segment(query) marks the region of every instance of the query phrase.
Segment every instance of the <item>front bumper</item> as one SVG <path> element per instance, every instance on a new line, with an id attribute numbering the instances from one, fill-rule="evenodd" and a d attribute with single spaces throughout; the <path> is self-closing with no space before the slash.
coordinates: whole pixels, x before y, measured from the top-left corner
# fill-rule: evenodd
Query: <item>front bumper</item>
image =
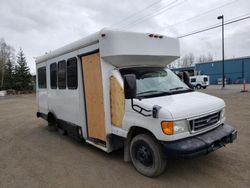
<path id="1" fill-rule="evenodd" d="M 237 131 L 232 127 L 226 124 L 224 124 L 208 132 L 188 138 L 183 139 L 176 141 L 166 142 L 162 142 L 163 147 L 165 153 L 167 157 L 192 157 L 209 153 L 216 150 L 229 143 L 232 143 L 237 137 Z"/>

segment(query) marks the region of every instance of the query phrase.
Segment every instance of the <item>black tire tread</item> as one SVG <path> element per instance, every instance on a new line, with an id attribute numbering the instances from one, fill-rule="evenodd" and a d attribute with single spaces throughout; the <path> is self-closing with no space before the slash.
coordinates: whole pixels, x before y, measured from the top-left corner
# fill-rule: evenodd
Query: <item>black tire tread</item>
<path id="1" fill-rule="evenodd" d="M 133 164 L 137 171 L 142 174 L 149 177 L 156 177 L 162 174 L 164 171 L 166 167 L 166 160 L 164 157 L 163 153 L 162 148 L 158 142 L 157 143 L 156 139 L 151 136 L 147 134 L 140 134 L 136 136 L 135 136 L 131 142 L 130 149 L 130 153 Z M 132 147 L 135 142 L 140 141 L 138 140 L 142 140 L 148 144 L 153 152 L 156 158 L 157 168 L 156 166 L 155 172 L 153 169 L 152 172 L 148 172 L 147 170 L 140 169 L 136 166 L 136 161 L 133 157 L 132 151 Z M 146 167 L 144 168 L 146 169 Z"/>

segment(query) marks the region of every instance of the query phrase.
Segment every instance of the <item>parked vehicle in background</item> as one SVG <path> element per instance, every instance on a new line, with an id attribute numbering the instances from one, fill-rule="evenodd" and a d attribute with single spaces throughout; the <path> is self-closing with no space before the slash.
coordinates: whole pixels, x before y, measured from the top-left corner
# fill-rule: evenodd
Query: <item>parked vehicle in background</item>
<path id="1" fill-rule="evenodd" d="M 195 88 L 199 89 L 204 88 L 202 89 L 206 89 L 207 86 L 209 86 L 209 76 L 205 75 L 196 75 L 198 76 L 193 76 L 189 77 L 190 81 L 190 82 Z"/>
<path id="2" fill-rule="evenodd" d="M 217 84 L 220 85 L 222 85 L 222 78 L 218 78 L 217 80 Z M 224 84 L 227 85 L 228 83 L 228 82 L 227 78 L 224 78 Z"/>
<path id="3" fill-rule="evenodd" d="M 123 148 L 125 161 L 131 161 L 138 172 L 149 177 L 158 176 L 164 171 L 168 157 L 196 156 L 202 154 L 206 154 L 234 141 L 237 135 L 237 131 L 225 123 L 225 104 L 223 100 L 191 89 L 184 83 L 170 70 L 165 67 L 178 58 L 180 54 L 179 41 L 173 38 L 155 34 L 108 30 L 104 29 L 94 34 L 40 57 L 36 60 L 37 74 L 37 103 L 38 107 L 37 116 L 43 118 L 48 121 L 48 126 L 58 129 L 62 133 L 88 143 L 108 153 Z"/>

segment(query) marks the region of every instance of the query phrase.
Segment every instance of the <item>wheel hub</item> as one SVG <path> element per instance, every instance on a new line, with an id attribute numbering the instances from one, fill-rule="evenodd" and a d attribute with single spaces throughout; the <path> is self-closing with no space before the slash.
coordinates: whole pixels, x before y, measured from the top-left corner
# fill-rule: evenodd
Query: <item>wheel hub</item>
<path id="1" fill-rule="evenodd" d="M 144 145 L 139 145 L 137 148 L 136 156 L 137 160 L 139 160 L 143 165 L 148 166 L 152 166 L 153 162 L 153 159 L 150 149 Z"/>

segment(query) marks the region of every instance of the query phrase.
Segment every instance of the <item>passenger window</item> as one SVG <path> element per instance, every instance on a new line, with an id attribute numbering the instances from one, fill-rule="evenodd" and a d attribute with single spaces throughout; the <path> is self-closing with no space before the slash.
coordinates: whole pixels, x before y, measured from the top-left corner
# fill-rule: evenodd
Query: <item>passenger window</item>
<path id="1" fill-rule="evenodd" d="M 50 66 L 50 83 L 51 89 L 56 89 L 57 87 L 57 63 L 52 63 Z"/>
<path id="2" fill-rule="evenodd" d="M 67 62 L 67 85 L 69 89 L 77 89 L 78 85 L 78 81 L 77 68 L 77 60 L 75 57 L 70 59 Z"/>
<path id="3" fill-rule="evenodd" d="M 196 82 L 196 78 L 192 78 L 191 81 L 192 82 Z"/>
<path id="4" fill-rule="evenodd" d="M 206 77 L 204 77 L 204 82 L 207 82 L 208 80 L 208 78 Z"/>
<path id="5" fill-rule="evenodd" d="M 58 63 L 58 85 L 59 89 L 65 89 L 66 87 L 66 61 L 64 60 L 59 62 Z"/>
<path id="6" fill-rule="evenodd" d="M 38 68 L 38 88 L 47 88 L 46 79 L 46 67 L 44 66 L 45 67 Z"/>

